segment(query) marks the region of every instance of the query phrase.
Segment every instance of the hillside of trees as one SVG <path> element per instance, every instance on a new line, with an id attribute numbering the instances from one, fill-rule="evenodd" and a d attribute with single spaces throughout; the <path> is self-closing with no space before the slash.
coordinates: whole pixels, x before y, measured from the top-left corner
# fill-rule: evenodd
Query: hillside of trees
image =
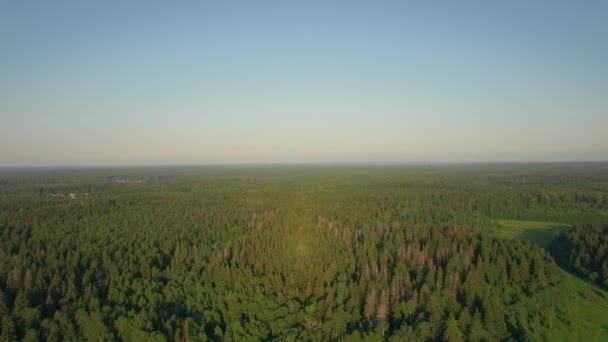
<path id="1" fill-rule="evenodd" d="M 608 164 L 542 166 L 424 167 L 201 167 L 80 170 L 0 170 L 0 340 L 86 340 L 165 341 L 244 340 L 391 340 L 450 341 L 547 340 L 552 328 L 574 325 L 573 312 L 556 305 L 546 291 L 559 286 L 564 277 L 550 253 L 522 240 L 496 238 L 491 229 L 496 218 L 553 220 L 582 225 L 608 222 Z M 571 241 L 571 259 L 597 275 L 595 281 L 602 282 L 606 273 L 595 269 L 600 250 L 587 244 L 586 233 L 578 228 L 557 242 Z"/>

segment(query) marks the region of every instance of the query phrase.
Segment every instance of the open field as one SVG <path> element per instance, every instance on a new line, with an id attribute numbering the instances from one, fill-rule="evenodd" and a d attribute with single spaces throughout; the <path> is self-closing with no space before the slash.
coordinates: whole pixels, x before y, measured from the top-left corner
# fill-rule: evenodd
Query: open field
<path id="1" fill-rule="evenodd" d="M 521 303 L 528 311 L 541 312 L 531 319 L 540 321 L 549 322 L 548 327 L 536 331 L 549 341 L 605 341 L 608 333 L 608 293 L 562 270 L 562 280 L 558 285 L 547 288 L 539 292 L 532 298 L 528 298 Z"/>
<path id="2" fill-rule="evenodd" d="M 556 293 L 551 295 L 560 310 L 568 311 L 572 312 L 574 330 L 567 329 L 572 338 L 562 340 L 595 341 L 605 341 L 608 334 L 608 293 L 564 271 L 564 279 L 558 288 L 556 286 Z M 555 338 L 559 338 L 559 334 L 555 334 Z"/>
<path id="3" fill-rule="evenodd" d="M 495 231 L 498 236 L 505 238 L 520 238 L 529 241 L 547 249 L 554 236 L 572 227 L 573 226 L 563 223 L 516 220 L 497 220 L 499 226 Z"/>

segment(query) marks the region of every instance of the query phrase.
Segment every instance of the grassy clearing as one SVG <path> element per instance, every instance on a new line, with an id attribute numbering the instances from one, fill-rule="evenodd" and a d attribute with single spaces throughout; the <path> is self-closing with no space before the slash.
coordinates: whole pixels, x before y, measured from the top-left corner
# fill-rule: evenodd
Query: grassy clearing
<path id="1" fill-rule="evenodd" d="M 537 303 L 545 303 L 552 301 L 557 304 L 556 316 L 560 318 L 550 332 L 546 332 L 550 340 L 561 341 L 608 341 L 608 293 L 563 270 L 563 280 L 559 285 L 541 291 L 527 306 L 533 306 Z M 513 220 L 497 220 L 498 226 L 495 232 L 501 238 L 521 238 L 531 242 L 543 248 L 547 249 L 553 237 L 560 232 L 568 229 L 572 226 L 563 223 Z M 547 300 L 540 298 L 545 296 Z"/>
<path id="2" fill-rule="evenodd" d="M 572 226 L 564 223 L 531 221 L 511 220 L 496 220 L 499 226 L 496 230 L 497 235 L 504 238 L 520 238 L 529 241 L 547 249 L 553 237 L 557 234 L 570 228 Z"/>
<path id="3" fill-rule="evenodd" d="M 540 303 L 546 303 L 548 299 L 557 305 L 555 315 L 558 319 L 554 321 L 555 325 L 545 333 L 549 340 L 554 341 L 608 341 L 608 293 L 562 270 L 563 278 L 559 285 L 551 287 L 540 292 L 527 306 L 531 307 Z M 554 307 L 539 308 L 541 312 L 553 314 Z"/>

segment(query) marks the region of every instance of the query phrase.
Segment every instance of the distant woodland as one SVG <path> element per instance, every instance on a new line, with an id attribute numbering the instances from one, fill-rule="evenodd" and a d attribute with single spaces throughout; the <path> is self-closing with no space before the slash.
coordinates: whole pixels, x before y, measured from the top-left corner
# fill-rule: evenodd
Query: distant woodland
<path id="1" fill-rule="evenodd" d="M 178 341 L 327 341 L 331 340 L 450 341 L 552 340 L 559 336 L 585 338 L 586 334 L 608 338 L 608 327 L 581 328 L 581 308 L 566 303 L 579 302 L 577 291 L 566 290 L 570 284 L 599 297 L 588 306 L 608 304 L 608 180 L 608 164 L 541 164 L 537 165 L 483 165 L 419 167 L 307 166 L 208 167 L 0 170 L 0 340 L 51 341 L 71 340 Z M 507 239 L 496 236 L 497 219 L 562 222 L 574 227 L 553 237 L 548 251 L 522 238 Z"/>

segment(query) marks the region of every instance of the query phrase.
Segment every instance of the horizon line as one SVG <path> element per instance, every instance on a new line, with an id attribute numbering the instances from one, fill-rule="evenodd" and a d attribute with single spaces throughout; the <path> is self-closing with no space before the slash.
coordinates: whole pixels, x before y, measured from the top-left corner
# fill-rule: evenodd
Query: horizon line
<path id="1" fill-rule="evenodd" d="M 157 163 L 135 163 L 131 164 L 125 163 L 85 164 L 59 164 L 37 165 L 0 165 L 0 170 L 33 169 L 85 169 L 108 168 L 133 168 L 176 167 L 244 167 L 267 166 L 384 166 L 389 167 L 408 166 L 412 167 L 419 166 L 442 166 L 475 165 L 529 165 L 552 164 L 601 164 L 608 163 L 608 159 L 602 160 L 586 160 L 541 160 L 537 161 L 525 160 L 496 160 L 492 161 L 480 160 L 449 160 L 411 161 L 309 161 L 305 162 L 291 161 L 267 161 L 211 162 Z"/>

